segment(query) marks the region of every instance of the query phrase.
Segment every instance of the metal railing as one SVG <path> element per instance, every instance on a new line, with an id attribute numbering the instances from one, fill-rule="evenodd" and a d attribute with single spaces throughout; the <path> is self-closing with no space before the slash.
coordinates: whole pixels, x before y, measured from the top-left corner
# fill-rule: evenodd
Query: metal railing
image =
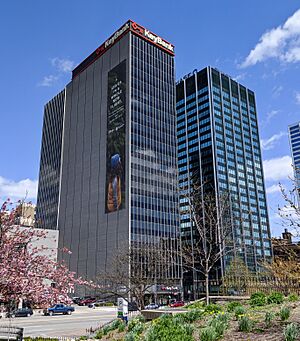
<path id="1" fill-rule="evenodd" d="M 0 324 L 0 340 L 11 340 L 22 341 L 23 339 L 23 334 L 24 328 L 9 326 L 1 326 Z"/>

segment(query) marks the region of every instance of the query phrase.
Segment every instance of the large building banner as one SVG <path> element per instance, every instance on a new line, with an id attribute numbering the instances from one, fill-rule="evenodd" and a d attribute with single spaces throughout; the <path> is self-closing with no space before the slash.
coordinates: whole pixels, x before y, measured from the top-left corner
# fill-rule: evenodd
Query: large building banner
<path id="1" fill-rule="evenodd" d="M 117 211 L 125 207 L 125 160 L 126 122 L 126 59 L 108 73 L 108 86 L 107 109 L 107 133 L 106 156 L 106 205 L 105 212 L 108 213 Z"/>

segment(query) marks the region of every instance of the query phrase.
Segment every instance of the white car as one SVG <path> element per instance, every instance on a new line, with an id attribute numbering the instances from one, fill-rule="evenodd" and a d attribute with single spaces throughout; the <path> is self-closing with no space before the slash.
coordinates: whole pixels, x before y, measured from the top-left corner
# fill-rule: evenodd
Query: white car
<path id="1" fill-rule="evenodd" d="M 154 303 L 151 303 L 144 308 L 148 310 L 154 309 L 158 309 L 159 307 L 159 305 Z"/>

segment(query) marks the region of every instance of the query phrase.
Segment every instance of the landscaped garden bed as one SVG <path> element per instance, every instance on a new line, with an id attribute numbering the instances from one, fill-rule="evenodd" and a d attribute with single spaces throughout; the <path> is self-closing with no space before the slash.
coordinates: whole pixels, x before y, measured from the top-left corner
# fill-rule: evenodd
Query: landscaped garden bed
<path id="1" fill-rule="evenodd" d="M 202 302 L 195 302 L 185 307 L 187 312 L 173 315 L 164 315 L 147 323 L 141 315 L 130 320 L 127 326 L 120 320 L 116 320 L 100 329 L 96 333 L 93 337 L 94 339 L 103 340 L 146 341 L 214 341 L 218 340 L 235 341 L 249 340 L 258 341 L 266 341 L 270 340 L 279 341 L 291 341 L 300 340 L 300 303 L 296 295 L 292 295 L 285 297 L 279 293 L 273 293 L 267 296 L 262 293 L 254 293 L 249 300 L 216 303 L 204 306 Z"/>

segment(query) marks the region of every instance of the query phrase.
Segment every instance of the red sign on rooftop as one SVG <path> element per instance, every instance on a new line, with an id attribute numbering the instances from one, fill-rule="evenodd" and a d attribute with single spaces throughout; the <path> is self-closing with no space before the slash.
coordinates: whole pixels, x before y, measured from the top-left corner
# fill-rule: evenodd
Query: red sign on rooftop
<path id="1" fill-rule="evenodd" d="M 159 48 L 172 55 L 174 55 L 174 45 L 173 45 L 140 25 L 136 23 L 131 20 L 129 20 L 118 30 L 81 63 L 73 70 L 72 75 L 72 79 L 73 79 L 90 65 L 94 62 L 129 31 L 136 35 L 153 44 Z"/>

